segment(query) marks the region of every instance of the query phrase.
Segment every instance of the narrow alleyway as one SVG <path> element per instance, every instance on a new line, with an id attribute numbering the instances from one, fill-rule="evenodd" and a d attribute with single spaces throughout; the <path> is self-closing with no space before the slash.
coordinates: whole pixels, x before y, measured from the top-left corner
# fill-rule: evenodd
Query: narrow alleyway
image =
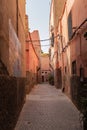
<path id="1" fill-rule="evenodd" d="M 43 84 L 35 86 L 31 93 L 27 96 L 27 100 L 24 106 L 18 121 L 16 126 L 15 130 L 82 130 L 82 128 L 79 119 L 79 113 L 75 106 L 72 103 L 68 98 L 68 97 L 64 95 L 61 91 L 61 90 L 56 89 L 54 86 L 51 86 L 47 84 Z"/>

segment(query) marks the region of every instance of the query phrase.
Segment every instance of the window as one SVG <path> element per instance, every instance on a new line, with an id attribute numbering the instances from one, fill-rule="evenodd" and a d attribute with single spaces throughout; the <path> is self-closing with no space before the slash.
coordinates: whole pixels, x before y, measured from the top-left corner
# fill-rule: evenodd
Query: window
<path id="1" fill-rule="evenodd" d="M 73 61 L 72 64 L 72 74 L 76 74 L 76 61 Z"/>
<path id="2" fill-rule="evenodd" d="M 72 15 L 70 11 L 68 18 L 68 33 L 69 41 L 71 39 L 72 33 Z"/>

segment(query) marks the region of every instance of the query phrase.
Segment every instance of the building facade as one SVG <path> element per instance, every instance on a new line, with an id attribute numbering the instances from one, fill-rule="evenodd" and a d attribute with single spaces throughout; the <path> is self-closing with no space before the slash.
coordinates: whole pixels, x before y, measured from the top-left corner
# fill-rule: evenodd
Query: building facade
<path id="1" fill-rule="evenodd" d="M 39 59 L 38 73 L 38 83 L 41 83 L 41 45 L 40 40 L 39 31 L 37 30 L 33 30 L 35 31 L 31 32 L 32 43 L 34 47 L 36 53 Z"/>
<path id="2" fill-rule="evenodd" d="M 50 71 L 49 62 L 49 55 L 45 53 L 42 53 L 41 58 L 41 72 L 42 82 L 48 82 L 49 80 Z"/>
<path id="3" fill-rule="evenodd" d="M 54 74 L 54 78 L 56 77 L 58 85 L 61 86 L 63 91 L 65 91 L 70 97 L 71 89 L 71 85 L 72 87 L 75 82 L 73 80 L 71 83 L 72 77 L 78 77 L 80 82 L 86 82 L 87 78 L 87 40 L 87 18 L 86 14 L 87 10 L 87 4 L 86 0 L 81 0 L 79 3 L 79 0 L 75 0 L 69 1 L 71 0 L 67 0 L 62 3 L 63 6 L 60 8 L 63 10 L 59 10 L 59 6 L 57 9 L 57 12 L 60 11 L 59 17 L 57 17 L 57 19 L 56 24 L 54 20 L 54 25 L 57 24 L 56 35 L 58 35 L 58 37 L 57 38 L 53 37 L 55 38 L 54 43 L 54 54 L 56 53 L 55 61 L 57 61 L 53 64 L 55 64 L 58 71 L 56 76 Z M 55 11 L 53 9 L 53 12 L 51 14 L 52 17 Z M 56 18 L 54 17 L 52 18 L 54 19 Z M 55 67 L 54 65 L 54 69 L 55 71 Z M 51 28 L 51 23 L 50 26 Z M 55 41 L 56 39 L 56 43 Z M 54 7 L 54 4 L 53 5 Z"/>
<path id="4" fill-rule="evenodd" d="M 39 82 L 39 77 L 40 79 L 39 74 L 39 69 L 40 71 L 39 67 L 40 69 L 39 62 L 39 58 L 36 53 L 36 52 L 32 43 L 32 41 L 31 36 L 29 31 L 28 40 L 29 42 L 26 43 L 26 71 L 27 85 L 27 92 L 29 92 L 32 88 L 33 86 Z"/>
<path id="5" fill-rule="evenodd" d="M 70 12 L 74 3 L 74 0 L 71 1 L 71 2 L 67 0 L 64 4 L 63 11 L 61 14 L 61 16 L 58 22 L 58 32 L 59 36 L 58 41 L 58 68 L 60 72 L 58 76 L 61 77 L 61 81 L 59 82 L 62 82 L 62 89 L 67 93 L 68 93 L 69 96 L 70 94 L 70 84 L 71 70 L 71 66 L 70 57 L 71 53 L 70 51 L 70 47 L 68 43 L 69 43 L 69 36 L 71 37 L 72 35 L 70 31 L 70 28 L 72 31 L 72 27 L 70 27 L 71 21 L 72 20 L 68 17 L 71 17 L 71 13 Z"/>
<path id="6" fill-rule="evenodd" d="M 61 88 L 61 86 L 58 82 L 59 80 L 59 83 L 61 79 L 58 79 L 61 77 L 58 77 L 59 70 L 58 69 L 58 40 L 57 42 L 58 36 L 58 30 L 57 32 L 58 24 L 58 20 L 59 20 L 61 16 L 61 12 L 62 12 L 65 0 L 60 1 L 62 0 L 52 0 L 51 2 L 50 13 L 49 28 L 51 41 L 50 45 L 51 43 L 50 52 L 50 67 L 53 68 L 54 71 L 51 73 L 54 73 L 54 83 L 56 88 Z"/>
<path id="7" fill-rule="evenodd" d="M 16 0 L 12 1 L 10 0 L 8 1 L 4 0 L 6 1 L 1 1 L 0 8 L 0 44 L 0 59 L 4 65 L 6 69 L 9 74 L 17 77 L 21 76 L 24 77 L 25 75 L 25 52 L 24 54 L 25 48 L 25 17 L 25 0 L 21 1 L 22 0 Z"/>
<path id="8" fill-rule="evenodd" d="M 35 36 L 33 39 L 32 32 L 31 34 L 28 29 L 29 27 L 28 22 L 28 18 L 27 14 L 25 18 L 26 20 L 26 41 L 25 45 L 26 43 L 26 48 L 25 52 L 26 56 L 26 80 L 27 78 L 26 83 L 26 92 L 29 93 L 33 86 L 36 84 L 41 82 L 41 64 L 40 57 L 41 51 L 40 44 L 40 40 L 38 36 L 39 36 L 39 32 L 36 38 Z M 36 46 L 39 48 L 35 49 L 34 43 L 33 41 L 35 40 L 34 38 L 38 39 L 39 43 L 38 41 L 39 46 Z"/>
<path id="9" fill-rule="evenodd" d="M 33 45 L 40 60 L 41 54 L 41 46 L 40 42 L 39 31 L 37 30 L 33 30 L 35 31 L 31 32 L 31 36 Z"/>

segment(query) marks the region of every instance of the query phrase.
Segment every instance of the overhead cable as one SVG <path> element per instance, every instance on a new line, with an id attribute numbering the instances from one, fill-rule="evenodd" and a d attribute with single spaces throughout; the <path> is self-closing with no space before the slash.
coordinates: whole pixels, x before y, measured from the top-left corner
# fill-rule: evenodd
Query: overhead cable
<path id="1" fill-rule="evenodd" d="M 40 42 L 49 41 L 53 38 L 47 38 L 49 39 L 37 40 L 26 40 L 26 42 Z M 58 35 L 54 36 L 54 40 L 56 37 L 59 37 L 59 33 Z"/>
<path id="2" fill-rule="evenodd" d="M 50 46 L 50 44 L 46 45 L 35 45 L 34 43 L 34 46 Z"/>

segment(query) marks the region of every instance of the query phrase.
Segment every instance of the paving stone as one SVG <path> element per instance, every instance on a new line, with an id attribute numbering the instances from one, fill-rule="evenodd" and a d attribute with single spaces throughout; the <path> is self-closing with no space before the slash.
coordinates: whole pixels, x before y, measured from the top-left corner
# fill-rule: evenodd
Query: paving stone
<path id="1" fill-rule="evenodd" d="M 33 88 L 32 92 L 28 95 L 27 96 L 26 102 L 23 108 L 16 126 L 15 130 L 82 130 L 82 123 L 81 125 L 79 118 L 80 120 L 79 112 L 75 106 L 73 104 L 69 98 L 61 92 L 62 91 L 57 89 L 53 86 L 48 85 L 50 84 L 40 84 L 42 85 L 38 85 Z"/>

